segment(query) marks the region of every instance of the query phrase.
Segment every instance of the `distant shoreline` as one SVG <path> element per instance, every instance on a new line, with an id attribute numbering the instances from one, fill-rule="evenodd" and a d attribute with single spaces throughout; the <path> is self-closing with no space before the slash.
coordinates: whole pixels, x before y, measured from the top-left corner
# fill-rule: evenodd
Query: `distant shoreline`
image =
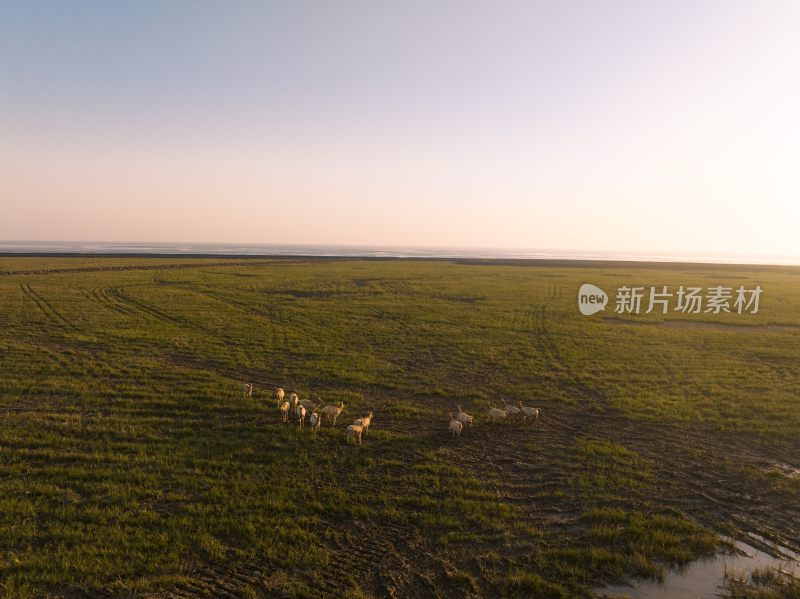
<path id="1" fill-rule="evenodd" d="M 794 274 L 800 274 L 800 265 L 735 262 L 660 261 L 628 259 L 547 258 L 509 258 L 505 257 L 493 258 L 471 257 L 336 255 L 263 254 L 165 253 L 129 253 L 125 252 L 109 253 L 85 252 L 0 252 L 0 258 L 119 259 L 171 259 L 214 260 L 225 262 L 317 261 L 370 261 L 381 262 L 394 261 L 417 262 L 448 262 L 458 264 L 506 266 L 530 266 L 597 269 L 602 268 L 671 269 L 695 269 L 706 268 L 739 270 L 743 268 L 772 270 L 783 269 Z M 0 271 L 1 275 L 22 274 L 29 273 L 29 268 L 24 271 Z"/>
<path id="2" fill-rule="evenodd" d="M 427 246 L 312 244 L 281 244 L 146 242 L 50 241 L 0 240 L 0 256 L 59 257 L 164 258 L 230 258 L 239 260 L 272 258 L 281 259 L 295 258 L 302 259 L 410 259 L 504 261 L 520 264 L 525 262 L 545 264 L 602 263 L 715 264 L 788 266 L 800 266 L 800 256 L 784 255 L 751 256 L 746 254 L 708 254 L 685 252 L 615 251 L 568 249 L 443 246 Z"/>

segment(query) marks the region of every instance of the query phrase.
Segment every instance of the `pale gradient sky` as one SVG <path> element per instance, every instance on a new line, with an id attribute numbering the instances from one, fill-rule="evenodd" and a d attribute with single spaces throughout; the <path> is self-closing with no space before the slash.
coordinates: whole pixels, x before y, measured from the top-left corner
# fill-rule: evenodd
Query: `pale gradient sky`
<path id="1" fill-rule="evenodd" d="M 526 248 L 800 257 L 800 2 L 794 0 L 588 1 L 216 2 L 196 1 L 76 2 L 0 2 L 0 239 L 344 244 Z"/>

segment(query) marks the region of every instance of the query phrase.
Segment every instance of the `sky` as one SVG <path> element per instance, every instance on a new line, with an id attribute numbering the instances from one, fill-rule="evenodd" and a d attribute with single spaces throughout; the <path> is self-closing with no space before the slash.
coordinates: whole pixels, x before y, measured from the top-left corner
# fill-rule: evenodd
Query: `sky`
<path id="1" fill-rule="evenodd" d="M 795 0 L 556 1 L 315 1 L 14 1 L 0 0 L 0 240 L 30 240 L 330 244 L 388 246 L 474 247 L 800 257 L 800 3 Z"/>

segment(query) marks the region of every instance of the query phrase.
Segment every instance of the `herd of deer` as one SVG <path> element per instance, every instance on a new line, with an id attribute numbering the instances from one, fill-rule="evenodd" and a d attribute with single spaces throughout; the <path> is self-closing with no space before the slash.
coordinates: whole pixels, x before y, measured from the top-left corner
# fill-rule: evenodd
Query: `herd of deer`
<path id="1" fill-rule="evenodd" d="M 306 417 L 313 432 L 320 429 L 323 418 L 334 427 L 339 416 L 344 408 L 344 403 L 323 406 L 318 397 L 317 402 L 307 399 L 300 399 L 296 393 L 291 393 L 288 400 L 285 400 L 286 394 L 282 388 L 278 388 L 275 393 L 278 403 L 278 408 L 282 415 L 283 422 L 288 423 L 291 417 L 296 418 L 301 429 L 305 427 Z M 517 406 L 508 403 L 502 397 L 503 409 L 491 407 L 487 410 L 488 419 L 493 423 L 502 422 L 511 417 L 518 417 L 525 421 L 531 420 L 539 425 L 540 408 L 525 407 L 520 400 Z M 367 416 L 356 419 L 346 430 L 346 442 L 361 445 L 361 437 L 369 428 L 374 414 L 371 410 Z M 454 417 L 451 411 L 448 429 L 453 436 L 459 436 L 465 427 L 472 427 L 475 418 L 463 411 L 462 406 L 458 404 L 458 412 Z M 244 383 L 243 394 L 245 399 L 253 399 L 254 383 Z"/>

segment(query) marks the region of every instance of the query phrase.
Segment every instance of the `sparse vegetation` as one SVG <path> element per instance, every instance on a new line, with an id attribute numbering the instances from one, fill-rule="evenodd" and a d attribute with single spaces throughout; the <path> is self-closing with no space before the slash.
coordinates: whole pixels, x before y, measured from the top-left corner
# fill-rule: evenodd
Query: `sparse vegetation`
<path id="1" fill-rule="evenodd" d="M 800 596 L 800 578 L 796 574 L 779 571 L 769 568 L 761 568 L 748 575 L 739 575 L 731 572 L 726 578 L 723 593 L 723 599 L 794 599 Z"/>

